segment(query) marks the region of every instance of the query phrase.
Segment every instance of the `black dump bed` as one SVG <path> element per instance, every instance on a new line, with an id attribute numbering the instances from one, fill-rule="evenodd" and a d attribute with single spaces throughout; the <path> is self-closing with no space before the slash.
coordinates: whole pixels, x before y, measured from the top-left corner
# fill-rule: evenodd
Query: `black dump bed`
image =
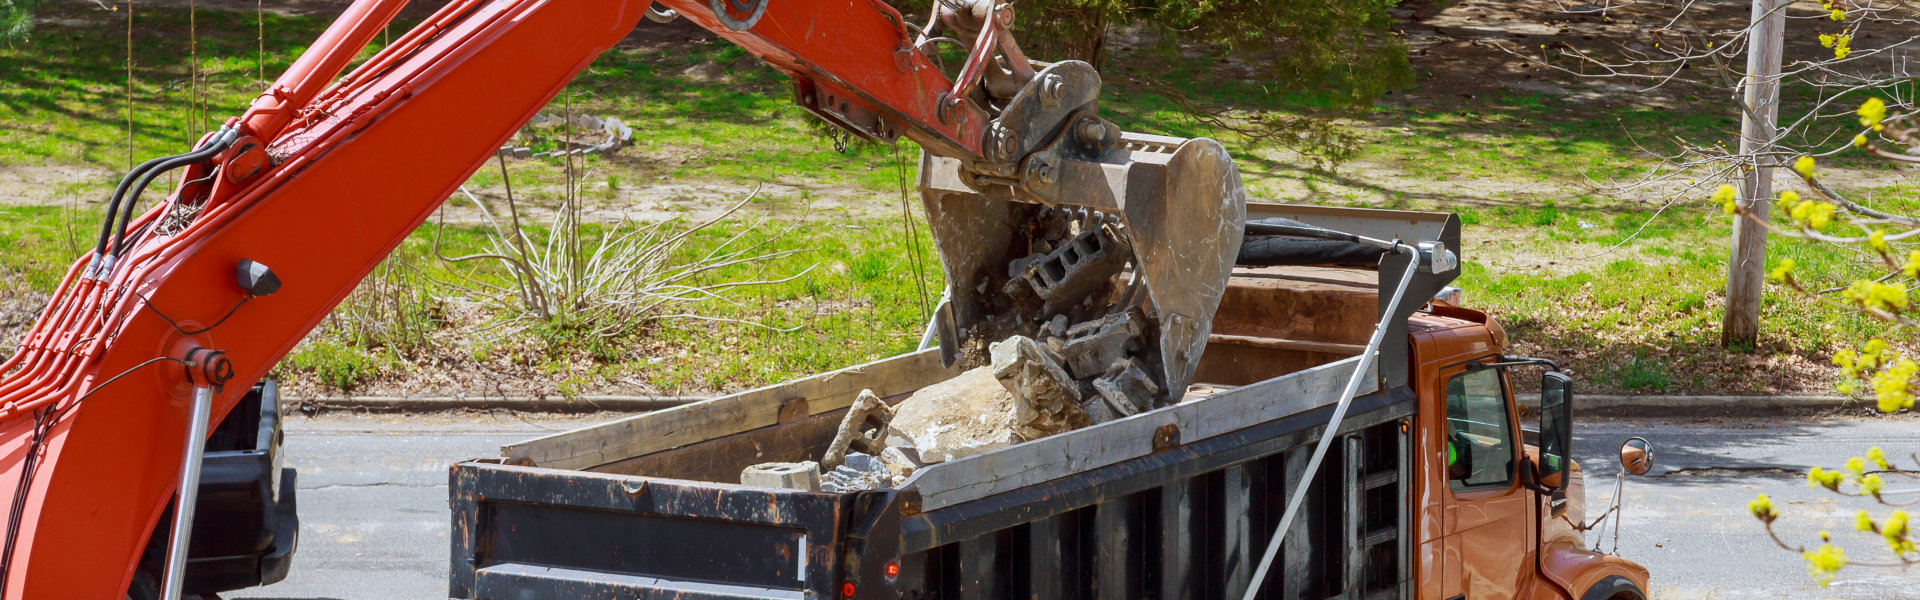
<path id="1" fill-rule="evenodd" d="M 1192 393 L 1178 404 L 972 456 L 924 466 L 894 489 L 835 493 L 740 486 L 740 470 L 756 463 L 819 460 L 857 394 L 868 389 L 890 403 L 959 374 L 934 349 L 506 446 L 501 456 L 453 465 L 450 595 L 456 598 L 845 598 L 1238 598 L 1248 586 L 1269 540 L 1380 314 L 1379 281 L 1406 268 L 1404 263 L 1373 270 L 1284 267 L 1239 268 L 1222 299 Z M 1417 404 L 1406 386 L 1405 324 L 1402 313 L 1342 425 L 1262 590 L 1267 598 L 1407 598 L 1409 432 Z M 1367 222 L 1426 223 L 1395 214 L 1364 210 Z M 1457 242 L 1458 221 L 1442 216 L 1447 241 Z M 1421 281 L 1414 293 L 1429 296 L 1446 282 Z"/>
<path id="2" fill-rule="evenodd" d="M 927 467 L 899 489 L 841 494 L 748 487 L 726 482 L 750 463 L 800 459 L 826 447 L 844 407 L 801 418 L 795 405 L 845 404 L 860 389 L 901 374 L 941 375 L 936 354 L 922 352 L 793 383 L 643 416 L 509 447 L 505 458 L 463 462 L 451 471 L 454 514 L 451 595 L 460 598 L 825 598 L 853 588 L 858 598 L 1215 598 L 1243 591 L 1353 363 L 1348 359 L 1138 416 Z M 1298 590 L 1283 597 L 1332 597 L 1350 589 L 1394 591 L 1404 578 L 1405 424 L 1416 406 L 1405 387 L 1358 397 L 1295 528 L 1267 590 Z M 624 458 L 622 439 L 664 446 L 717 413 L 776 423 Z M 780 423 L 781 403 L 792 417 Z"/>

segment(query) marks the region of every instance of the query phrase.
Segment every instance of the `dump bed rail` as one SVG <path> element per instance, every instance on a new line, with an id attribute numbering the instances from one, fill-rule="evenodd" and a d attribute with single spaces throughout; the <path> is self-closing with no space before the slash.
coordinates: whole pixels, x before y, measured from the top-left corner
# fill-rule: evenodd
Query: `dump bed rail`
<path id="1" fill-rule="evenodd" d="M 828 597 L 852 582 L 862 597 L 913 597 L 915 589 L 929 598 L 1052 597 L 1053 585 L 1103 598 L 1141 597 L 1149 588 L 1200 599 L 1244 588 L 1264 542 L 1335 402 L 1339 386 L 1358 361 L 1339 361 L 1124 419 L 927 467 L 896 489 L 841 494 L 755 488 L 720 482 L 650 476 L 652 467 L 683 471 L 705 457 L 709 473 L 737 472 L 734 462 L 765 459 L 778 447 L 755 444 L 838 419 L 850 390 L 881 386 L 888 395 L 902 394 L 920 378 L 939 380 L 937 355 L 924 352 L 601 426 L 618 432 L 583 430 L 507 447 L 507 458 L 464 462 L 451 469 L 454 530 L 450 594 L 460 598 L 576 597 L 779 598 Z M 1416 405 L 1405 387 L 1359 397 L 1340 433 L 1348 438 L 1315 483 L 1324 489 L 1287 543 L 1287 563 L 1273 575 L 1283 592 L 1397 591 L 1404 580 L 1405 426 Z M 675 432 L 692 415 L 719 413 L 763 422 L 762 426 L 707 437 Z M 645 457 L 612 440 L 631 435 L 679 439 L 678 448 L 648 444 Z M 1031 571 L 1048 565 L 1073 575 L 1056 581 Z M 598 472 L 542 466 L 533 456 Z"/>

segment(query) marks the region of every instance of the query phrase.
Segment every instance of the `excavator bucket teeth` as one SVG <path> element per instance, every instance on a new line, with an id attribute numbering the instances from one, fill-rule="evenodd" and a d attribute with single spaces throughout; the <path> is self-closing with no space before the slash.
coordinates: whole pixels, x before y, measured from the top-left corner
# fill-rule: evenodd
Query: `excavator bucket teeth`
<path id="1" fill-rule="evenodd" d="M 1040 190 L 965 172 L 962 161 L 923 154 L 919 187 L 949 286 L 936 321 L 947 361 L 983 362 L 987 346 L 1016 335 L 1042 340 L 1089 390 L 1131 396 L 1140 409 L 1162 406 L 1181 398 L 1205 349 L 1213 317 L 1241 244 L 1245 219 L 1245 197 L 1237 171 L 1226 150 L 1214 140 L 1176 138 L 1125 133 L 1114 147 L 1094 157 L 1054 157 L 1054 174 Z"/>

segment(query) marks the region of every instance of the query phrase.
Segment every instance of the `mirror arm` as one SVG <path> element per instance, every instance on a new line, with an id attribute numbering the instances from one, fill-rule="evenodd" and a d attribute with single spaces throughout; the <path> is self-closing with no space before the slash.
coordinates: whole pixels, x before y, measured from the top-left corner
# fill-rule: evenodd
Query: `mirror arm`
<path id="1" fill-rule="evenodd" d="M 1548 487 L 1539 482 L 1538 465 L 1533 458 L 1523 458 L 1523 463 L 1520 471 L 1521 483 L 1523 487 L 1545 496 L 1550 496 L 1559 490 Z"/>
<path id="2" fill-rule="evenodd" d="M 1485 363 L 1467 363 L 1467 371 L 1476 371 L 1489 368 L 1502 368 L 1518 366 L 1545 365 L 1552 371 L 1557 372 L 1561 370 L 1557 362 L 1549 359 L 1529 357 L 1519 357 L 1500 355 L 1497 361 Z"/>

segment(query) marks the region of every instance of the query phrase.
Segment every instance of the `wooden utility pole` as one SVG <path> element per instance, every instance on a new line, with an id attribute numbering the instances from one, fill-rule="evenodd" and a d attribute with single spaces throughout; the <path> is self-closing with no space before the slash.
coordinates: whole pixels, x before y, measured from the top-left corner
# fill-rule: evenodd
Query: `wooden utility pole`
<path id="1" fill-rule="evenodd" d="M 1742 132 L 1739 148 L 1741 155 L 1754 158 L 1755 163 L 1742 180 L 1739 201 L 1753 218 L 1763 222 L 1767 219 L 1772 196 L 1771 176 L 1774 159 L 1769 155 L 1776 132 L 1780 70 L 1785 25 L 1783 5 L 1792 0 L 1753 0 L 1745 82 Z M 1748 218 L 1738 218 L 1734 222 L 1722 340 L 1723 347 L 1755 347 L 1759 332 L 1759 319 L 1765 282 L 1766 228 Z"/>

